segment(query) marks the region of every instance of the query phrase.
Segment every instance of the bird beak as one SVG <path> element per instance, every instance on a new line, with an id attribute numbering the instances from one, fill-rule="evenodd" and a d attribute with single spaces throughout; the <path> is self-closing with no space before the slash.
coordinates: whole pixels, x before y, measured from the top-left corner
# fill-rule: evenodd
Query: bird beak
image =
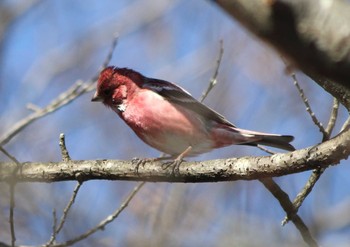
<path id="1" fill-rule="evenodd" d="M 91 100 L 93 102 L 102 102 L 103 100 L 103 98 L 98 95 L 97 90 Z"/>

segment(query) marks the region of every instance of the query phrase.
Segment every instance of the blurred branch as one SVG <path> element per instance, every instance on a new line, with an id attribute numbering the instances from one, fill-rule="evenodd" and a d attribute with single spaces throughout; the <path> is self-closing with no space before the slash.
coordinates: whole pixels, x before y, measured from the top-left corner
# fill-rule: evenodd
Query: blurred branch
<path id="1" fill-rule="evenodd" d="M 19 17 L 24 15 L 30 11 L 43 1 L 44 0 L 25 0 L 17 3 L 13 6 L 10 6 L 6 7 L 1 5 L 7 5 L 3 3 L 0 3 L 0 46 L 2 42 L 5 34 L 11 24 L 19 19 Z"/>
<path id="2" fill-rule="evenodd" d="M 94 82 L 97 80 L 99 73 L 95 73 L 97 74 L 90 80 L 86 82 L 78 81 L 74 84 L 66 91 L 62 93 L 55 99 L 49 104 L 45 107 L 41 109 L 36 109 L 36 111 L 32 113 L 28 116 L 14 124 L 12 128 L 5 133 L 0 139 L 0 145 L 3 145 L 7 143 L 16 135 L 22 130 L 29 125 L 35 121 L 57 110 L 70 103 L 77 98 L 85 93 L 92 91 Z M 103 64 L 103 66 L 109 63 L 110 59 L 117 43 L 118 36 L 114 38 L 111 48 Z"/>
<path id="3" fill-rule="evenodd" d="M 287 193 L 283 190 L 281 188 L 272 178 L 263 178 L 259 180 L 271 193 L 279 202 L 282 207 L 286 213 L 285 221 L 283 221 L 282 226 L 290 219 L 291 219 L 293 223 L 299 231 L 303 238 L 305 242 L 309 244 L 309 246 L 318 246 L 317 243 L 312 236 L 307 226 L 302 219 L 297 213 L 299 207 L 296 207 L 294 202 L 292 203 Z M 266 148 L 259 146 L 257 147 L 264 151 L 270 154 L 275 154 L 275 153 Z"/>
<path id="4" fill-rule="evenodd" d="M 10 190 L 10 212 L 9 219 L 11 235 L 11 246 L 14 247 L 15 247 L 16 238 L 15 234 L 14 219 L 14 213 L 15 201 L 14 197 L 15 191 L 15 183 L 11 183 L 9 184 Z"/>
<path id="5" fill-rule="evenodd" d="M 12 161 L 18 166 L 22 165 L 21 164 L 16 158 L 6 151 L 6 149 L 4 149 L 0 144 L 0 151 L 3 153 Z"/>
<path id="6" fill-rule="evenodd" d="M 273 180 L 272 178 L 262 178 L 264 179 L 260 179 L 260 180 L 264 185 L 279 202 L 281 206 L 287 214 L 288 218 L 290 218 L 294 224 L 301 234 L 305 242 L 310 246 L 314 247 L 318 246 L 318 245 L 314 238 L 312 237 L 310 232 L 308 228 L 303 221 L 297 214 L 295 211 L 295 208 L 293 204 L 290 200 L 288 194 L 283 191 Z"/>
<path id="7" fill-rule="evenodd" d="M 313 171 L 307 182 L 304 186 L 302 190 L 300 191 L 296 197 L 293 202 L 294 208 L 294 212 L 297 213 L 299 209 L 303 202 L 310 193 L 312 190 L 314 186 L 325 170 L 325 168 L 320 168 L 313 170 Z M 281 224 L 283 226 L 288 223 L 288 222 L 290 219 L 290 215 L 287 214 L 287 215 L 283 220 Z"/>
<path id="8" fill-rule="evenodd" d="M 339 104 L 339 100 L 337 98 L 333 98 L 333 104 L 329 120 L 327 126 L 325 130 L 326 134 L 323 139 L 323 141 L 329 140 L 330 137 L 333 131 L 338 115 Z"/>
<path id="9" fill-rule="evenodd" d="M 76 237 L 70 240 L 66 241 L 62 243 L 47 245 L 49 244 L 43 245 L 40 246 L 61 247 L 65 247 L 70 246 L 78 242 L 87 238 L 99 230 L 103 230 L 107 224 L 111 223 L 112 221 L 118 217 L 123 210 L 127 207 L 129 203 L 143 186 L 144 186 L 145 182 L 141 182 L 136 186 L 135 187 L 124 201 L 117 210 L 103 220 L 95 227 Z M 13 247 L 5 243 L 1 242 L 0 242 L 0 247 Z M 29 246 L 17 245 L 17 247 L 35 247 L 33 246 Z"/>
<path id="10" fill-rule="evenodd" d="M 343 125 L 340 131 L 341 132 L 345 129 L 349 127 L 350 125 L 350 116 L 349 116 Z"/>
<path id="11" fill-rule="evenodd" d="M 225 10 L 226 12 L 239 21 L 255 35 L 271 44 L 284 55 L 285 55 L 297 66 L 307 74 L 317 75 L 318 77 L 331 79 L 333 82 L 326 82 L 330 84 L 334 82 L 341 84 L 345 87 L 350 88 L 349 84 L 350 72 L 350 44 L 348 41 L 348 35 L 350 32 L 350 5 L 348 1 L 344 1 L 338 0 L 321 2 L 317 0 L 292 0 L 276 1 L 254 0 L 249 1 L 243 0 L 216 0 L 215 2 Z"/>
<path id="12" fill-rule="evenodd" d="M 115 212 L 108 216 L 103 220 L 95 227 L 87 231 L 79 236 L 67 241 L 66 242 L 52 245 L 49 246 L 54 247 L 63 247 L 70 246 L 80 241 L 85 239 L 94 233 L 99 230 L 103 230 L 107 224 L 111 223 L 114 219 L 116 219 L 123 210 L 127 207 L 129 203 L 137 193 L 143 186 L 146 182 L 141 182 L 135 187 L 125 200 Z"/>
<path id="13" fill-rule="evenodd" d="M 311 109 L 311 107 L 308 102 L 308 101 L 303 92 L 294 73 L 292 73 L 292 77 L 295 85 L 296 86 L 305 105 L 307 110 L 316 126 L 318 126 L 320 130 L 323 134 L 322 142 L 328 141 L 330 137 L 335 125 L 336 120 L 338 115 L 339 103 L 338 99 L 334 97 L 333 104 L 329 121 L 325 130 L 320 122 L 319 122 L 314 113 Z M 293 202 L 294 208 L 294 213 L 296 214 L 303 202 L 310 193 L 318 180 L 325 171 L 326 167 L 325 167 L 315 169 L 311 175 L 301 191 L 297 195 Z M 290 219 L 290 214 L 289 216 L 287 212 L 287 216 L 283 219 L 282 223 L 283 227 Z"/>
<path id="14" fill-rule="evenodd" d="M 201 102 L 203 102 L 205 98 L 206 98 L 209 93 L 217 83 L 217 79 L 218 73 L 222 58 L 224 50 L 223 45 L 223 40 L 220 40 L 220 49 L 217 61 L 216 62 L 216 67 L 213 75 L 210 81 L 207 89 L 203 93 L 200 99 L 198 100 Z"/>
<path id="15" fill-rule="evenodd" d="M 246 157 L 196 162 L 183 162 L 180 167 L 180 176 L 172 176 L 172 169 L 162 169 L 161 162 L 146 162 L 144 167 L 139 168 L 138 175 L 134 171 L 133 161 L 104 160 L 95 160 L 60 162 L 50 162 L 42 163 L 40 162 L 24 163 L 21 168 L 21 173 L 16 176 L 17 182 L 48 182 L 57 181 L 76 180 L 78 173 L 80 181 L 94 179 L 148 181 L 189 182 L 207 182 L 261 179 L 259 178 L 279 176 L 296 173 L 337 164 L 343 159 L 347 158 L 350 153 L 350 129 L 348 126 L 344 131 L 332 139 L 316 146 L 303 149 L 288 153 L 278 153 L 272 156 L 252 157 Z M 7 181 L 12 178 L 13 168 L 13 163 L 4 162 L 0 162 L 0 181 Z"/>
<path id="16" fill-rule="evenodd" d="M 11 246 L 14 247 L 15 245 L 16 240 L 15 231 L 14 220 L 15 196 L 15 190 L 16 180 L 15 178 L 18 171 L 21 167 L 21 163 L 13 156 L 9 153 L 1 146 L 0 147 L 0 151 L 3 153 L 11 160 L 15 163 L 15 166 L 12 165 L 14 169 L 13 169 L 11 177 L 8 181 L 10 193 L 10 205 L 9 220 L 11 236 Z"/>
<path id="17" fill-rule="evenodd" d="M 51 113 L 72 102 L 72 101 L 86 92 L 88 92 L 91 84 L 93 84 L 93 81 L 91 81 L 84 83 L 78 80 L 73 86 L 66 91 L 62 93 L 48 105 L 44 108 L 36 111 L 32 113 L 28 116 L 14 124 L 12 128 L 5 133 L 0 139 L 0 145 L 3 145 L 7 143 L 16 135 L 22 130 L 36 120 L 41 118 Z"/>
<path id="18" fill-rule="evenodd" d="M 45 245 L 43 246 L 52 246 L 56 239 L 56 237 L 59 233 L 63 227 L 69 212 L 72 206 L 75 201 L 77 195 L 82 184 L 79 180 L 68 203 L 63 212 L 63 214 L 60 220 L 58 227 L 56 227 L 57 223 L 56 218 L 56 214 L 54 214 L 54 226 L 52 235 L 48 243 Z M 56 224 L 55 222 L 56 220 Z"/>

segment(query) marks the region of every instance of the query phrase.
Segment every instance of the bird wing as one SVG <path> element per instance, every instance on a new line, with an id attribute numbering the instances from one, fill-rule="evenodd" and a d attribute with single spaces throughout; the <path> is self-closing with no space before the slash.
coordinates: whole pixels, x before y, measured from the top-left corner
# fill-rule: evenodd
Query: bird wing
<path id="1" fill-rule="evenodd" d="M 210 120 L 232 127 L 236 127 L 223 116 L 200 102 L 194 98 L 191 94 L 184 89 L 172 83 L 162 80 L 158 79 L 148 78 L 144 84 L 143 84 L 142 88 L 146 88 L 151 90 L 157 93 L 162 96 L 167 100 L 174 103 L 182 106 L 200 115 L 204 119 Z"/>

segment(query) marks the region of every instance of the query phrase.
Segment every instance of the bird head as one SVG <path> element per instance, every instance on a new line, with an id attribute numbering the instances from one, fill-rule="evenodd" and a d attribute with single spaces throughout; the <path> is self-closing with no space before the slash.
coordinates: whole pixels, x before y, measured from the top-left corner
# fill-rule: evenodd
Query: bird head
<path id="1" fill-rule="evenodd" d="M 96 91 L 91 101 L 96 102 L 101 102 L 106 105 L 110 107 L 117 106 L 123 103 L 138 87 L 140 80 L 141 75 L 137 72 L 130 69 L 125 68 L 121 68 L 110 66 L 101 71 L 97 82 L 97 86 Z"/>

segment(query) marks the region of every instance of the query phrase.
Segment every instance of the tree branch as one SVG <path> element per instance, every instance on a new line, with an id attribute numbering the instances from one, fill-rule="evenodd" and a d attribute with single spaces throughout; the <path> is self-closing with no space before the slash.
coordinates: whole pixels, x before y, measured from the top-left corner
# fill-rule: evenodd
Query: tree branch
<path id="1" fill-rule="evenodd" d="M 317 242 L 316 241 L 312 236 L 308 228 L 301 218 L 296 212 L 296 210 L 293 204 L 290 200 L 288 194 L 283 191 L 278 185 L 278 184 L 274 182 L 272 178 L 263 178 L 265 179 L 260 179 L 260 181 L 271 193 L 275 198 L 277 198 L 281 206 L 287 214 L 287 217 L 291 219 L 301 234 L 304 240 L 310 247 L 314 247 L 318 246 Z"/>
<path id="2" fill-rule="evenodd" d="M 349 79 L 350 77 L 350 43 L 348 42 L 350 33 L 350 4 L 346 1 L 332 0 L 334 1 L 302 0 L 266 1 L 264 0 L 217 0 L 218 5 L 222 7 L 226 12 L 239 21 L 254 34 L 271 44 L 278 50 L 285 55 L 307 74 L 314 74 L 337 82 L 350 89 Z"/>
<path id="3" fill-rule="evenodd" d="M 258 179 L 266 177 L 282 176 L 337 164 L 343 159 L 347 158 L 350 153 L 350 130 L 349 125 L 344 131 L 332 139 L 316 146 L 307 148 L 284 154 L 280 153 L 270 156 L 233 158 L 229 159 L 223 159 L 199 162 L 183 162 L 180 167 L 180 176 L 172 176 L 171 169 L 163 169 L 160 162 L 146 162 L 145 166 L 140 168 L 137 175 L 134 171 L 134 165 L 132 161 L 109 160 L 96 160 L 40 163 L 41 162 L 24 163 L 16 177 L 13 176 L 13 170 L 16 169 L 12 162 L 0 162 L 0 181 L 6 181 L 16 178 L 17 182 L 47 182 L 73 180 L 79 179 L 82 181 L 94 179 L 146 181 L 189 182 L 204 182 L 246 180 Z"/>
<path id="4" fill-rule="evenodd" d="M 25 128 L 35 121 L 45 116 L 58 110 L 68 104 L 72 102 L 77 98 L 86 93 L 95 90 L 93 86 L 98 77 L 99 73 L 98 73 L 92 78 L 86 82 L 79 80 L 75 83 L 67 90 L 59 95 L 58 97 L 51 101 L 52 102 L 42 109 L 38 108 L 32 113 L 26 117 L 14 124 L 11 129 L 4 134 L 0 137 L 0 145 L 4 145 L 10 141 L 13 137 L 19 133 Z M 112 43 L 110 50 L 105 60 L 101 69 L 105 68 L 110 61 L 114 50 L 117 44 L 118 36 L 116 36 Z"/>

